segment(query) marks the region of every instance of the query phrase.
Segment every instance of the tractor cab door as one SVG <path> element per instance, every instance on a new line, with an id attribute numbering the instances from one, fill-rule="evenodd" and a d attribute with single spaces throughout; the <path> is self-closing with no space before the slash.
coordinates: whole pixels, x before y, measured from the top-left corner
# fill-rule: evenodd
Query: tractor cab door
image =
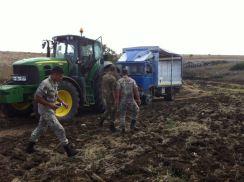
<path id="1" fill-rule="evenodd" d="M 80 78 L 82 82 L 81 84 L 83 89 L 84 102 L 85 106 L 94 105 L 98 99 L 96 97 L 94 91 L 96 90 L 95 87 L 95 83 L 98 81 L 93 79 L 98 78 L 96 74 L 99 68 L 99 66 L 94 65 L 97 64 L 101 64 L 102 56 L 103 51 L 102 50 L 101 44 L 99 41 L 95 40 L 95 41 L 90 39 L 82 38 L 80 42 L 79 53 L 79 58 L 77 62 L 80 72 Z"/>
<path id="2" fill-rule="evenodd" d="M 74 42 L 62 41 L 64 42 L 56 42 L 55 50 L 54 52 L 54 56 L 55 58 L 66 59 L 70 64 L 74 64 L 77 59 L 77 54 L 76 43 Z"/>
<path id="3" fill-rule="evenodd" d="M 78 59 L 77 48 L 77 47 L 75 43 L 73 44 L 67 44 L 65 52 L 65 57 L 69 64 L 69 76 L 71 77 L 75 77 L 77 74 L 78 67 L 76 63 L 77 59 Z"/>
<path id="4" fill-rule="evenodd" d="M 89 71 L 92 68 L 94 60 L 94 45 L 93 41 L 82 41 L 80 42 L 79 53 L 79 58 L 77 62 L 78 66 L 79 64 L 79 70 L 80 68 L 81 75 L 85 76 Z"/>
<path id="5" fill-rule="evenodd" d="M 78 58 L 77 43 L 76 41 L 69 41 L 65 39 L 61 39 L 63 40 L 56 41 L 54 42 L 53 49 L 53 55 L 54 57 L 59 59 L 63 59 L 67 60 L 69 66 L 69 70 L 68 72 L 71 77 L 75 76 L 77 73 L 78 68 L 76 62 Z"/>
<path id="6" fill-rule="evenodd" d="M 72 77 L 76 75 L 77 73 L 77 65 L 75 64 L 77 59 L 77 47 L 75 42 L 59 42 L 57 45 L 56 49 L 56 53 L 55 57 L 57 58 L 66 59 L 68 63 L 69 67 L 69 72 L 68 72 L 70 77 Z"/>
<path id="7" fill-rule="evenodd" d="M 91 70 L 95 63 L 97 63 L 97 62 L 101 64 L 102 62 L 102 58 L 103 54 L 102 47 L 101 43 L 97 40 L 100 40 L 98 39 L 94 41 L 81 41 L 80 45 L 80 49 L 79 54 L 80 55 L 77 63 L 80 65 L 80 69 L 81 73 L 85 75 L 86 74 Z"/>
<path id="8" fill-rule="evenodd" d="M 80 58 L 79 63 L 81 66 L 81 71 L 83 74 L 87 73 L 90 68 L 92 65 L 94 55 L 93 46 L 92 44 L 88 44 L 86 45 L 82 45 L 80 48 Z"/>
<path id="9" fill-rule="evenodd" d="M 94 52 L 95 60 L 101 64 L 105 63 L 104 62 L 103 57 L 103 51 L 102 42 L 102 38 L 100 35 L 100 37 L 96 39 L 94 46 Z"/>

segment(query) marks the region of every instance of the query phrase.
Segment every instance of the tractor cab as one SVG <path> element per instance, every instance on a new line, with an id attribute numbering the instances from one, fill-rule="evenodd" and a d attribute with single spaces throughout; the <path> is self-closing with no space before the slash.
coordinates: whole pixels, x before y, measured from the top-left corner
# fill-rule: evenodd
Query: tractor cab
<path id="1" fill-rule="evenodd" d="M 57 36 L 53 38 L 53 57 L 56 58 L 61 59 L 65 59 L 69 62 L 70 68 L 69 73 L 75 75 L 79 75 L 79 71 L 82 74 L 86 74 L 92 67 L 98 61 L 101 65 L 103 60 L 102 58 L 103 54 L 102 48 L 102 44 L 98 39 L 94 40 L 80 36 L 74 35 L 65 35 L 63 36 Z"/>
<path id="2" fill-rule="evenodd" d="M 52 56 L 57 59 L 65 59 L 68 64 L 68 77 L 72 79 L 78 84 L 81 89 L 81 93 L 82 97 L 81 98 L 83 105 L 88 106 L 96 104 L 96 100 L 97 95 L 94 91 L 97 89 L 95 83 L 97 83 L 100 74 L 99 72 L 103 66 L 103 56 L 102 41 L 101 37 L 95 40 L 87 38 L 83 36 L 71 35 L 65 35 L 53 37 L 53 52 Z"/>

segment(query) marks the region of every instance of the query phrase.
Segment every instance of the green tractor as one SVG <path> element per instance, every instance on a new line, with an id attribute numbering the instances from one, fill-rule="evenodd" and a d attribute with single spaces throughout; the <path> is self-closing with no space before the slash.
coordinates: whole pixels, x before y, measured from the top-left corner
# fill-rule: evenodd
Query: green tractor
<path id="1" fill-rule="evenodd" d="M 104 108 L 101 96 L 101 77 L 104 67 L 104 58 L 101 38 L 94 40 L 82 36 L 72 35 L 64 35 L 62 36 L 56 36 L 50 41 L 44 41 L 42 46 L 47 48 L 47 57 L 41 58 L 36 58 L 24 59 L 13 63 L 13 74 L 11 80 L 0 86 L 0 103 L 2 111 L 6 116 L 13 117 L 24 116 L 29 115 L 36 110 L 36 105 L 33 101 L 34 94 L 40 82 L 49 76 L 51 69 L 55 66 L 63 67 L 64 75 L 63 81 L 59 85 L 59 95 L 69 106 L 68 108 L 62 107 L 56 110 L 56 116 L 62 121 L 69 121 L 81 110 L 85 107 L 92 107 L 98 111 L 103 111 Z"/>

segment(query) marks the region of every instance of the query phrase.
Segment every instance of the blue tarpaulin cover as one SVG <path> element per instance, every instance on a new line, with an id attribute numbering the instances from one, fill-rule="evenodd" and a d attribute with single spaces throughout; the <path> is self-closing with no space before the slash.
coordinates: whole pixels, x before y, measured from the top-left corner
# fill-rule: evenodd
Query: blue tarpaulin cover
<path id="1" fill-rule="evenodd" d="M 123 49 L 123 53 L 119 60 L 118 60 L 119 62 L 134 61 L 145 61 L 149 60 L 153 58 L 153 53 L 159 53 L 159 57 L 162 58 L 171 58 L 180 57 L 181 59 L 181 56 L 177 54 L 169 52 L 169 51 L 164 50 L 157 46 L 143 46 L 141 47 L 137 47 L 125 48 Z"/>

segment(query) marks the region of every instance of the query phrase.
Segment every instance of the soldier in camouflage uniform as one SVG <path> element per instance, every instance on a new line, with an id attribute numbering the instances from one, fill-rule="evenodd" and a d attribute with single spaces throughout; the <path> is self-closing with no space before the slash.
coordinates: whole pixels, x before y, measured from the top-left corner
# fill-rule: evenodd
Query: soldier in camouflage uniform
<path id="1" fill-rule="evenodd" d="M 118 80 L 117 89 L 116 99 L 117 101 L 116 102 L 118 105 L 120 113 L 120 118 L 121 132 L 124 133 L 125 133 L 125 119 L 127 110 L 128 108 L 131 112 L 131 122 L 130 129 L 133 130 L 137 130 L 136 123 L 137 117 L 139 110 L 139 106 L 141 103 L 140 97 L 139 94 L 138 87 L 134 79 L 130 78 L 128 75 L 128 71 L 125 69 L 122 70 L 123 77 Z"/>
<path id="2" fill-rule="evenodd" d="M 110 128 L 111 132 L 116 132 L 115 124 L 116 110 L 116 106 L 115 102 L 116 94 L 117 83 L 116 74 L 116 69 L 112 64 L 108 69 L 107 73 L 102 77 L 102 94 L 104 102 L 106 107 L 106 111 L 105 112 L 100 119 L 100 126 L 102 126 L 105 119 L 108 119 L 110 122 Z"/>
<path id="3" fill-rule="evenodd" d="M 51 75 L 46 79 L 42 81 L 35 94 L 35 100 L 38 104 L 38 112 L 40 115 L 40 119 L 37 127 L 32 133 L 30 139 L 30 141 L 26 149 L 27 154 L 28 153 L 32 153 L 36 150 L 34 150 L 34 146 L 38 140 L 39 137 L 46 131 L 49 126 L 51 129 L 55 134 L 61 143 L 64 149 L 69 157 L 73 156 L 77 154 L 77 151 L 71 148 L 69 144 L 68 140 L 66 137 L 65 131 L 63 127 L 58 120 L 55 115 L 55 110 L 59 107 L 56 103 L 56 100 L 67 108 L 69 106 L 61 100 L 58 96 L 58 82 L 60 82 L 61 81 L 63 76 L 63 72 L 62 68 L 58 67 L 54 67 L 51 72 Z"/>

